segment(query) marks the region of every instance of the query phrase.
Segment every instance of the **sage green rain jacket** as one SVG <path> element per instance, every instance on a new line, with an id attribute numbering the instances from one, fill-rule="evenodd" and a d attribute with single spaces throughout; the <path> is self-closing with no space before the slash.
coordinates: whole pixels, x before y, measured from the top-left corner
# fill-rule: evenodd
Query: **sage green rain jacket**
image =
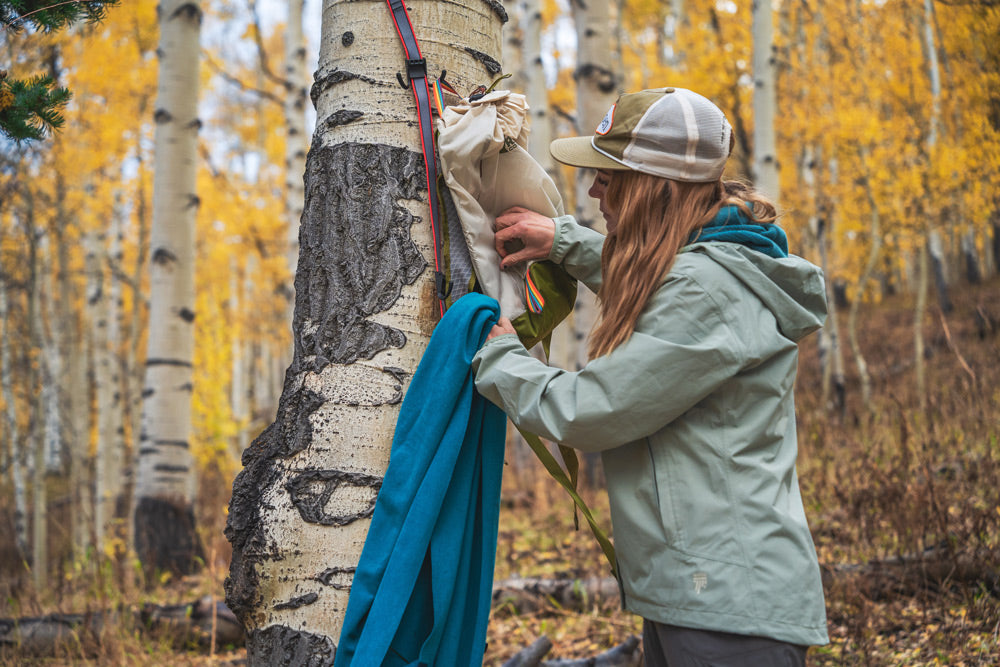
<path id="1" fill-rule="evenodd" d="M 797 444 L 793 394 L 799 340 L 822 325 L 827 314 L 822 271 L 801 258 L 774 259 L 734 243 L 694 243 L 685 248 L 639 318 L 629 340 L 576 373 L 550 367 L 532 357 L 512 333 L 486 341 L 473 360 L 477 389 L 524 429 L 581 450 L 601 452 L 607 483 L 624 607 L 649 620 L 685 627 L 767 637 L 806 646 L 828 643 L 820 570 L 803 508 L 795 468 Z M 600 255 L 604 237 L 565 216 L 556 218 L 556 233 L 550 258 L 595 292 L 601 284 Z"/>

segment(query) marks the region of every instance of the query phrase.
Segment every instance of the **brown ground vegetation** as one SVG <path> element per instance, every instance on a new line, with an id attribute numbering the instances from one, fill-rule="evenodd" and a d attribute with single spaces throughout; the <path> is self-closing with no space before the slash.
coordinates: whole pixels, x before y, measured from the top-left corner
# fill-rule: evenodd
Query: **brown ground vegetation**
<path id="1" fill-rule="evenodd" d="M 825 579 L 831 645 L 810 650 L 809 665 L 994 665 L 1000 662 L 1000 315 L 1000 278 L 987 283 L 953 289 L 954 309 L 944 316 L 932 302 L 926 318 L 927 408 L 920 409 L 914 378 L 912 298 L 899 295 L 861 309 L 859 338 L 873 378 L 873 401 L 862 406 L 852 359 L 845 348 L 847 404 L 842 412 L 823 406 L 816 337 L 803 342 L 797 395 L 800 441 L 799 477 Z M 51 553 L 59 563 L 45 591 L 34 590 L 8 539 L 0 541 L 0 618 L 140 606 L 145 603 L 175 605 L 220 593 L 230 553 L 221 533 L 231 481 L 220 471 L 203 473 L 198 517 L 208 555 L 202 576 L 143 583 L 141 570 L 121 559 L 72 558 L 68 548 L 67 514 L 57 480 L 52 480 Z M 585 525 L 574 531 L 572 503 L 537 464 L 523 469 L 510 465 L 505 477 L 496 577 L 552 577 L 584 580 L 608 576 L 607 564 Z M 594 597 L 571 608 L 553 599 L 528 605 L 510 599 L 498 601 L 491 619 L 486 665 L 497 665 L 544 634 L 555 644 L 548 658 L 572 658 L 597 654 L 640 632 L 640 620 L 619 610 L 616 599 Z M 0 646 L 0 664 L 203 665 L 238 664 L 242 656 L 236 647 L 181 645 L 168 636 L 148 636 L 129 621 L 94 634 L 82 634 L 55 658 L 34 658 Z M 0 487 L 0 531 L 12 535 L 9 487 Z M 599 489 L 587 488 L 584 496 L 606 522 L 607 500 Z"/>

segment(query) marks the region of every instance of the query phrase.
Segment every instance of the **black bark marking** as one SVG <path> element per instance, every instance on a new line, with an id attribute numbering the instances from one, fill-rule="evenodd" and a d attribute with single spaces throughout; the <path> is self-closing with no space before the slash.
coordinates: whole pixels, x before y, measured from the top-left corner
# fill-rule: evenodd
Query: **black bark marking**
<path id="1" fill-rule="evenodd" d="M 179 447 L 184 449 L 188 449 L 189 445 L 188 441 L 180 440 L 155 440 L 153 445 L 160 446 L 166 446 Z"/>
<path id="2" fill-rule="evenodd" d="M 155 366 L 162 366 L 192 367 L 192 363 L 184 360 L 174 359 L 151 358 L 146 360 L 145 365 L 146 367 Z M 151 392 L 154 390 L 146 390 Z"/>
<path id="3" fill-rule="evenodd" d="M 501 73 L 502 69 L 502 65 L 494 58 L 484 53 L 471 48 L 465 47 L 464 50 L 484 65 L 490 75 L 495 75 Z"/>
<path id="4" fill-rule="evenodd" d="M 293 505 L 297 508 L 303 520 L 310 523 L 328 526 L 344 526 L 361 519 L 371 517 L 382 480 L 380 477 L 334 470 L 314 470 L 300 473 L 286 483 L 285 488 L 289 491 Z M 365 507 L 342 514 L 332 514 L 326 510 L 326 506 L 334 492 L 342 486 L 351 486 L 368 488 L 375 492 Z"/>
<path id="5" fill-rule="evenodd" d="M 197 3 L 190 2 L 192 3 L 186 3 L 177 8 L 173 14 L 169 18 L 171 19 L 179 17 L 183 18 L 186 20 L 195 22 L 201 26 L 203 14 Z"/>
<path id="6" fill-rule="evenodd" d="M 310 90 L 310 98 L 315 108 L 318 98 L 321 94 L 334 85 L 347 81 L 356 79 L 375 86 L 385 86 L 390 85 L 367 76 L 360 74 L 337 68 L 327 71 L 317 71 L 314 75 L 314 82 Z"/>
<path id="7" fill-rule="evenodd" d="M 573 74 L 574 80 L 591 79 L 601 92 L 608 93 L 615 91 L 617 86 L 617 79 L 613 71 L 609 69 L 593 63 L 587 63 L 578 67 Z"/>
<path id="8" fill-rule="evenodd" d="M 195 313 L 191 310 L 187 308 L 181 308 L 178 314 L 185 322 L 190 323 L 195 320 Z"/>
<path id="9" fill-rule="evenodd" d="M 350 588 L 350 584 L 342 584 L 335 581 L 336 578 L 342 575 L 349 575 L 352 577 L 356 570 L 356 567 L 338 567 L 336 568 L 329 568 L 316 575 L 315 579 L 325 585 L 338 590 L 345 590 Z"/>
<path id="10" fill-rule="evenodd" d="M 261 630 L 253 630 L 247 634 L 247 653 L 251 658 L 249 663 L 257 667 L 332 667 L 337 646 L 330 637 L 293 629 L 282 625 L 273 625 Z"/>
<path id="11" fill-rule="evenodd" d="M 311 592 L 304 595 L 293 598 L 292 599 L 282 603 L 278 603 L 273 606 L 274 610 L 296 609 L 313 603 L 318 599 L 319 595 L 317 592 Z"/>
<path id="12" fill-rule="evenodd" d="M 343 46 L 347 47 L 352 45 L 355 39 L 354 35 L 351 31 L 347 31 L 343 33 L 341 41 Z"/>
<path id="13" fill-rule="evenodd" d="M 225 531 L 225 535 L 233 547 L 229 577 L 225 580 L 226 602 L 229 607 L 245 625 L 251 625 L 251 615 L 261 598 L 256 565 L 267 559 L 279 557 L 268 540 L 261 514 L 263 507 L 263 494 L 281 478 L 282 470 L 278 460 L 288 458 L 305 449 L 312 440 L 311 414 L 323 404 L 323 396 L 297 385 L 293 375 L 286 374 L 285 385 L 280 398 L 276 421 L 266 428 L 243 453 L 243 468 L 234 481 Z"/>
<path id="14" fill-rule="evenodd" d="M 395 379 L 397 384 L 393 387 L 396 392 L 396 394 L 385 403 L 388 405 L 393 405 L 401 403 L 403 396 L 403 383 L 407 374 L 405 370 L 395 367 L 383 367 L 383 371 L 389 374 Z"/>
<path id="15" fill-rule="evenodd" d="M 158 464 L 154 466 L 154 471 L 158 472 L 173 473 L 185 473 L 189 471 L 189 467 L 187 466 L 167 464 Z"/>
<path id="16" fill-rule="evenodd" d="M 177 256 L 167 248 L 162 248 L 162 247 L 155 250 L 152 255 L 152 259 L 153 263 L 163 265 L 177 261 Z"/>
<path id="17" fill-rule="evenodd" d="M 325 119 L 322 126 L 326 129 L 333 127 L 345 125 L 356 121 L 363 117 L 363 112 L 356 110 L 349 110 L 343 109 L 337 111 Z"/>
<path id="18" fill-rule="evenodd" d="M 157 124 L 164 124 L 170 122 L 173 118 L 172 114 L 170 114 L 167 110 L 163 109 L 157 109 L 154 113 L 154 122 Z"/>
<path id="19" fill-rule="evenodd" d="M 509 17 L 502 3 L 497 0 L 484 0 L 484 1 L 501 21 L 503 24 L 509 21 Z"/>
<path id="20" fill-rule="evenodd" d="M 189 575 L 198 570 L 200 562 L 204 562 L 204 553 L 196 532 L 193 507 L 154 497 L 141 497 L 137 503 L 134 520 L 136 548 L 145 572 L 151 575 L 157 570 Z"/>
<path id="21" fill-rule="evenodd" d="M 371 315 L 390 309 L 398 298 L 404 285 L 415 282 L 427 265 L 410 235 L 410 228 L 418 219 L 400 204 L 400 200 L 417 199 L 419 191 L 426 190 L 424 162 L 420 153 L 392 146 L 350 143 L 310 149 L 307 159 L 305 205 L 300 228 L 300 252 L 295 280 L 296 303 L 293 330 L 297 332 L 292 372 L 321 371 L 328 363 L 349 364 L 363 358 L 369 359 L 382 350 L 402 347 L 406 339 L 400 330 L 368 320 Z"/>

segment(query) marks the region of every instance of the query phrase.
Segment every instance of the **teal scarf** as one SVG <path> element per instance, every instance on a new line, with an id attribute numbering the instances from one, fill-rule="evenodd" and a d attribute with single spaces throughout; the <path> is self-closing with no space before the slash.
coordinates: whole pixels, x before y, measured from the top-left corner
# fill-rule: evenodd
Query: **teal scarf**
<path id="1" fill-rule="evenodd" d="M 774 258 L 783 258 L 788 257 L 787 237 L 783 230 L 775 224 L 759 224 L 751 222 L 738 206 L 730 205 L 722 208 L 713 220 L 700 229 L 695 231 L 688 240 L 689 244 L 699 242 L 730 242 L 740 244 Z"/>

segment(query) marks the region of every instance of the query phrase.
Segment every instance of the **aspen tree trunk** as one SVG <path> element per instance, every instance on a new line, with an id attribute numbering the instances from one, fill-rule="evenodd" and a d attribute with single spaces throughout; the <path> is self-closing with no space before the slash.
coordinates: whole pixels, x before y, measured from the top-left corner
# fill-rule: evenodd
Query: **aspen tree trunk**
<path id="1" fill-rule="evenodd" d="M 577 87 L 576 132 L 582 136 L 592 134 L 617 97 L 618 82 L 613 71 L 607 67 L 611 60 L 611 18 L 609 0 L 570 0 L 577 34 L 577 65 L 574 77 Z M 586 342 L 597 318 L 597 301 L 588 289 L 579 289 L 572 317 L 574 338 L 577 343 L 575 358 L 569 366 L 568 370 L 578 370 L 586 364 L 588 358 Z M 605 224 L 597 203 L 587 194 L 594 177 L 594 171 L 589 169 L 575 169 L 575 217 L 580 224 L 605 233 Z"/>
<path id="2" fill-rule="evenodd" d="M 548 89 L 542 56 L 542 16 L 540 0 L 525 0 L 523 50 L 524 69 L 526 85 L 525 92 L 530 111 L 531 124 L 528 147 L 530 154 L 558 184 L 562 180 L 556 163 L 549 152 L 549 148 L 552 138 L 552 122 L 549 114 Z"/>
<path id="3" fill-rule="evenodd" d="M 249 383 L 253 372 L 252 359 L 252 345 L 247 339 L 247 332 L 244 326 L 234 326 L 235 332 L 232 339 L 232 377 L 230 391 L 230 401 L 232 416 L 238 427 L 235 444 L 234 461 L 239 460 L 249 441 Z M 229 304 L 230 318 L 232 322 L 241 322 L 241 309 L 242 303 L 241 292 L 244 288 L 239 279 L 240 273 L 234 259 L 230 264 L 230 293 Z"/>
<path id="4" fill-rule="evenodd" d="M 5 416 L 7 424 L 7 438 L 10 449 L 10 459 L 11 479 L 14 497 L 14 510 L 13 517 L 14 541 L 22 559 L 28 559 L 27 498 L 25 475 L 26 448 L 21 439 L 15 400 L 10 335 L 8 327 L 9 315 L 9 300 L 7 286 L 4 276 L 0 275 L 0 386 L 5 406 Z"/>
<path id="5" fill-rule="evenodd" d="M 866 175 L 864 185 L 870 209 L 871 222 L 869 230 L 869 253 L 864 267 L 858 281 L 858 286 L 850 305 L 848 317 L 848 331 L 849 341 L 859 375 L 863 405 L 871 407 L 871 377 L 857 337 L 857 316 L 861 301 L 878 260 L 882 245 L 881 220 L 876 199 L 872 191 L 870 181 Z M 861 149 L 861 164 L 867 164 L 869 158 L 867 150 Z"/>
<path id="6" fill-rule="evenodd" d="M 679 28 L 686 23 L 683 0 L 669 0 L 669 8 L 665 15 L 663 28 L 659 35 L 660 39 L 659 55 L 664 66 L 673 69 L 681 68 L 683 61 L 683 55 L 677 45 Z"/>
<path id="7" fill-rule="evenodd" d="M 332 664 L 352 578 L 365 539 L 376 494 L 387 464 L 398 406 L 437 319 L 438 307 L 433 285 L 433 254 L 426 200 L 426 180 L 412 92 L 400 88 L 395 75 L 406 70 L 403 52 L 387 4 L 332 0 L 323 5 L 321 58 L 312 91 L 318 118 L 305 172 L 306 194 L 295 283 L 294 356 L 286 375 L 276 420 L 250 446 L 243 456 L 244 468 L 235 481 L 226 531 L 234 550 L 226 584 L 227 604 L 246 625 L 249 665 Z M 500 27 L 507 15 L 497 0 L 413 0 L 407 5 L 430 73 L 447 70 L 449 81 L 464 93 L 499 75 Z"/>
<path id="8" fill-rule="evenodd" d="M 926 245 L 919 249 L 919 270 L 917 296 L 914 317 L 914 347 L 916 380 L 919 403 L 922 410 L 927 406 L 924 354 L 923 321 L 926 310 L 926 296 L 929 279 L 929 255 L 933 254 L 936 240 L 939 251 L 940 240 L 931 226 L 929 211 L 921 205 L 917 210 L 922 211 L 925 222 L 924 235 Z M 931 168 L 931 162 L 935 157 L 940 127 L 940 104 L 941 88 L 939 68 L 933 28 L 933 0 L 924 0 L 923 32 L 925 53 L 928 59 L 928 73 L 930 82 L 932 101 L 926 145 L 927 162 L 924 181 L 925 186 L 928 180 L 927 175 Z M 941 278 L 938 282 L 940 296 Z"/>
<path id="9" fill-rule="evenodd" d="M 202 11 L 197 0 L 163 0 L 160 6 L 159 80 L 155 116 L 153 210 L 151 241 L 151 281 L 149 331 L 145 369 L 143 412 L 134 505 L 135 547 L 143 566 L 181 573 L 193 572 L 202 553 L 194 523 L 193 505 L 195 489 L 193 458 L 190 450 L 194 304 L 194 231 L 198 200 L 195 189 L 197 136 L 200 123 L 197 116 L 199 40 Z"/>
<path id="10" fill-rule="evenodd" d="M 97 431 L 96 454 L 93 461 L 89 461 L 89 433 L 87 455 L 84 459 L 93 471 L 93 486 L 94 494 L 91 500 L 90 515 L 89 520 L 85 526 L 74 526 L 74 530 L 82 529 L 94 537 L 94 545 L 99 551 L 103 546 L 103 515 L 100 461 L 102 442 L 101 426 L 105 417 L 103 411 L 107 407 L 103 403 L 103 393 L 107 380 L 103 373 L 105 369 L 103 365 L 107 331 L 106 293 L 101 270 L 101 258 L 100 237 L 97 231 L 88 231 L 84 236 L 83 241 L 85 256 L 84 270 L 86 275 L 86 305 L 85 314 L 87 343 L 93 362 L 93 379 L 96 408 Z"/>
<path id="11" fill-rule="evenodd" d="M 61 323 L 57 315 L 56 296 L 52 276 L 56 264 L 53 260 L 49 231 L 44 231 L 40 240 L 41 260 L 40 286 L 42 299 L 44 304 L 44 317 L 39 323 L 40 342 L 42 351 L 41 393 L 44 448 L 44 459 L 46 472 L 58 473 L 62 472 L 63 466 L 64 440 L 62 431 L 63 415 L 59 384 L 63 379 L 63 356 L 58 342 Z"/>
<path id="12" fill-rule="evenodd" d="M 46 447 L 47 443 L 41 423 L 44 418 L 45 398 L 39 390 L 44 387 L 43 371 L 39 369 L 29 373 L 28 386 L 40 394 L 32 398 L 33 413 L 31 435 L 33 457 L 31 470 L 32 488 L 32 554 L 31 563 L 32 579 L 37 591 L 43 589 L 47 576 L 48 555 L 47 548 L 47 536 Z M 28 232 L 32 237 L 29 248 L 30 264 L 28 315 L 30 345 L 36 346 L 45 334 L 40 310 L 41 290 L 41 273 L 44 269 L 39 257 L 39 231 L 35 228 L 32 214 L 29 218 Z"/>
<path id="13" fill-rule="evenodd" d="M 754 156 L 753 169 L 755 185 L 757 189 L 777 203 L 780 196 L 777 151 L 775 133 L 776 101 L 776 88 L 773 25 L 773 14 L 770 0 L 755 0 L 752 4 L 752 30 L 753 38 L 752 65 L 754 81 L 753 101 L 754 127 Z"/>
<path id="14" fill-rule="evenodd" d="M 116 520 L 123 489 L 122 483 L 125 455 L 121 396 L 122 388 L 118 352 L 120 345 L 119 319 L 117 310 L 120 297 L 120 284 L 112 271 L 104 272 L 105 258 L 115 256 L 118 234 L 117 230 L 119 211 L 116 206 L 106 239 L 96 237 L 89 239 L 93 249 L 88 249 L 92 265 L 89 270 L 94 276 L 93 291 L 90 298 L 94 359 L 94 382 L 96 394 L 97 424 L 97 444 L 94 462 L 94 530 L 97 548 L 103 551 L 110 540 L 117 537 Z M 101 240 L 106 240 L 109 245 L 106 251 Z"/>
<path id="15" fill-rule="evenodd" d="M 304 176 L 306 157 L 306 107 L 309 83 L 306 60 L 307 51 L 303 27 L 303 11 L 306 0 L 288 0 L 288 17 L 285 36 L 285 51 L 284 74 L 286 93 L 284 100 L 284 110 L 286 130 L 285 171 L 287 231 L 288 247 L 286 254 L 290 275 L 294 275 L 299 251 L 298 244 L 299 222 L 303 212 L 304 196 Z M 289 301 L 287 325 L 291 325 L 293 313 L 294 296 L 290 289 L 287 297 Z"/>
<path id="16" fill-rule="evenodd" d="M 502 86 L 527 95 L 528 67 L 525 39 L 527 16 L 527 2 L 519 0 L 503 0 L 503 5 L 509 19 L 503 31 L 502 54 L 501 60 L 505 74 L 511 75 L 504 82 Z"/>

